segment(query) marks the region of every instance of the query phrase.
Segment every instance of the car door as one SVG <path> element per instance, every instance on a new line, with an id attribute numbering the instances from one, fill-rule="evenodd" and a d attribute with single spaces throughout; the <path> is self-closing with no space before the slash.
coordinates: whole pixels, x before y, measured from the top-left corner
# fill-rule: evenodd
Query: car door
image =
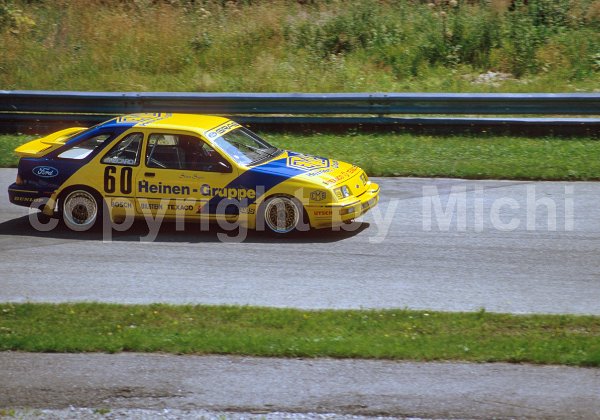
<path id="1" fill-rule="evenodd" d="M 142 132 L 136 131 L 127 133 L 112 146 L 102 157 L 100 161 L 103 175 L 103 186 L 102 190 L 108 207 L 113 217 L 125 217 L 134 215 L 134 196 L 134 181 L 140 169 L 141 156 L 141 152 L 144 136 Z"/>
<path id="2" fill-rule="evenodd" d="M 227 197 L 228 186 L 238 177 L 238 169 L 233 163 L 219 153 L 196 134 L 187 132 L 156 129 L 147 131 L 145 140 L 143 169 L 136 174 L 136 206 L 139 213 L 165 216 L 169 218 L 184 217 L 205 217 L 214 218 L 218 211 L 219 194 Z"/>

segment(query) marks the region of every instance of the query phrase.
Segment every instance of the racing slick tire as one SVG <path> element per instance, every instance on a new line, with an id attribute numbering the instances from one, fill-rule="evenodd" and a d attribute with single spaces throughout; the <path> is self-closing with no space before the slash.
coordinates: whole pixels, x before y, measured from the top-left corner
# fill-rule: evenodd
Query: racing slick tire
<path id="1" fill-rule="evenodd" d="M 286 234 L 298 230 L 308 230 L 308 226 L 306 223 L 303 205 L 297 199 L 287 196 L 279 195 L 268 198 L 261 206 L 258 214 L 259 222 L 256 226 L 264 227 L 271 233 L 278 235 Z"/>
<path id="2" fill-rule="evenodd" d="M 103 200 L 99 198 L 97 194 L 85 188 L 76 188 L 66 193 L 61 201 L 61 216 L 66 226 L 72 230 L 81 232 L 86 231 L 98 225 L 98 222 L 102 220 L 102 210 Z"/>

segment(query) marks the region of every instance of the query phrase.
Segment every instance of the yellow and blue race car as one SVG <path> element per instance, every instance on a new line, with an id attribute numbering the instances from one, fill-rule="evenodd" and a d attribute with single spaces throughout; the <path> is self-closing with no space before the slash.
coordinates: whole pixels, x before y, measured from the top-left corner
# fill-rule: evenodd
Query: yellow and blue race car
<path id="1" fill-rule="evenodd" d="M 148 217 L 166 219 L 201 219 L 216 221 L 238 222 L 251 229 L 266 229 L 279 235 L 304 228 L 325 228 L 348 222 L 365 213 L 378 203 L 379 186 L 368 179 L 364 171 L 357 166 L 335 160 L 278 149 L 238 123 L 222 117 L 182 114 L 156 113 L 131 115 L 115 118 L 91 128 L 77 127 L 66 129 L 20 146 L 15 151 L 20 157 L 16 182 L 8 188 L 10 201 L 14 204 L 40 208 L 45 216 L 62 218 L 67 226 L 78 231 L 87 230 L 103 219 L 101 215 L 109 213 L 111 223 L 129 217 Z"/>

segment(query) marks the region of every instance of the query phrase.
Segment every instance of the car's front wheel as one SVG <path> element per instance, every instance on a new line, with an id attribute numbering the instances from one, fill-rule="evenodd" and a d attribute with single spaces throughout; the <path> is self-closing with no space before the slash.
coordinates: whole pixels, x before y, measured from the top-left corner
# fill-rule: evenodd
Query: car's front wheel
<path id="1" fill-rule="evenodd" d="M 265 227 L 270 231 L 276 234 L 283 234 L 291 232 L 298 229 L 303 219 L 303 210 L 301 205 L 298 201 L 291 197 L 283 196 L 275 196 L 266 200 L 262 207 L 262 215 Z"/>
<path id="2" fill-rule="evenodd" d="M 101 210 L 101 202 L 94 194 L 87 190 L 77 189 L 68 193 L 62 202 L 62 217 L 66 225 L 71 229 L 77 231 L 86 231 L 94 227 L 100 218 Z"/>

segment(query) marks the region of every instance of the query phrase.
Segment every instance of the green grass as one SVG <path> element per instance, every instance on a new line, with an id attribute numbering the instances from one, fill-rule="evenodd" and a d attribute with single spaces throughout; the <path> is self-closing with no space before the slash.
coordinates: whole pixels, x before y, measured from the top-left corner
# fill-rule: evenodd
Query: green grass
<path id="1" fill-rule="evenodd" d="M 526 138 L 484 135 L 480 136 L 442 136 L 377 134 L 353 135 L 311 135 L 271 134 L 263 133 L 264 137 L 279 147 L 306 153 L 330 157 L 354 163 L 365 169 L 370 176 L 400 176 L 447 177 L 487 179 L 576 180 L 600 180 L 600 140 L 589 138 Z M 14 148 L 32 138 L 31 136 L 0 136 L 0 167 L 15 167 L 18 161 L 13 152 Z"/>
<path id="2" fill-rule="evenodd" d="M 321 0 L 155 1 L 84 0 L 60 2 L 52 0 L 2 0 L 0 5 L 0 86 L 4 89 L 34 89 L 112 91 L 362 92 L 369 91 L 520 92 L 592 91 L 600 85 L 600 3 L 596 0 L 541 0 L 517 1 L 517 10 L 509 10 L 510 0 L 406 1 Z M 500 77 L 479 77 L 489 72 L 502 73 Z M 114 37 L 114 28 L 119 28 L 119 37 Z"/>
<path id="3" fill-rule="evenodd" d="M 228 354 L 279 357 L 377 358 L 415 360 L 460 360 L 482 362 L 523 362 L 585 366 L 600 366 L 600 318 L 591 316 L 545 315 L 523 316 L 487 313 L 483 310 L 476 313 L 452 313 L 398 310 L 333 310 L 313 311 L 227 306 L 120 305 L 92 303 L 74 304 L 0 304 L 0 351 L 10 350 L 36 352 L 163 352 L 181 354 Z"/>
<path id="4" fill-rule="evenodd" d="M 18 157 L 15 155 L 14 150 L 16 148 L 20 145 L 25 143 L 35 138 L 34 136 L 16 135 L 0 135 L 0 167 L 16 167 L 18 163 Z"/>

